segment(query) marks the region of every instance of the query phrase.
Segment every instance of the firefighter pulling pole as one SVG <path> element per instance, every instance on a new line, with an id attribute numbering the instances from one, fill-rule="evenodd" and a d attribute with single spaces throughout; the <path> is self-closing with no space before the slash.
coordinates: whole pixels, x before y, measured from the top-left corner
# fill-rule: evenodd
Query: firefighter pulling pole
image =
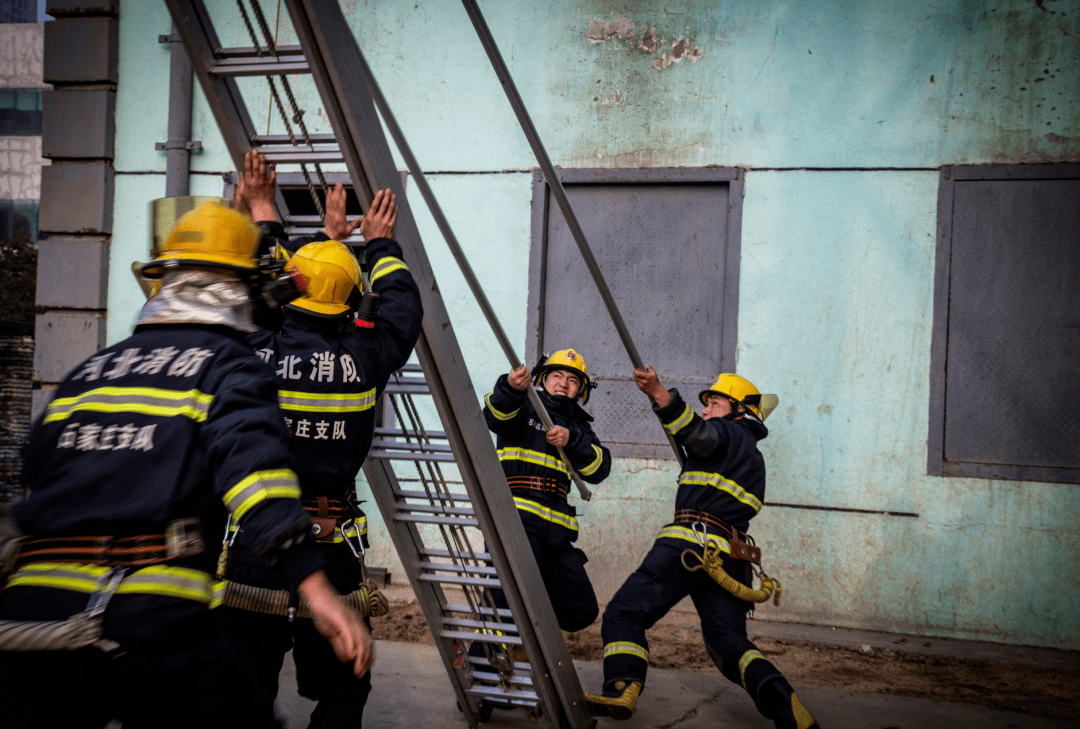
<path id="1" fill-rule="evenodd" d="M 562 184 L 558 177 L 520 96 L 482 14 L 474 0 L 462 0 L 467 12 L 529 143 L 590 273 L 633 365 L 636 370 L 645 370 L 645 364 L 636 347 L 576 217 Z M 667 438 L 681 466 L 683 462 L 682 453 L 671 435 L 667 433 Z"/>
<path id="2" fill-rule="evenodd" d="M 389 106 L 368 64 L 361 54 L 360 67 L 379 112 L 413 177 L 472 293 L 509 361 L 511 368 L 515 368 L 523 364 L 517 355 L 470 265 L 446 217 L 438 203 Z M 555 426 L 531 381 L 526 390 L 528 398 L 545 428 L 549 430 Z M 592 494 L 571 464 L 562 447 L 556 446 L 559 454 L 582 499 L 590 501 Z"/>

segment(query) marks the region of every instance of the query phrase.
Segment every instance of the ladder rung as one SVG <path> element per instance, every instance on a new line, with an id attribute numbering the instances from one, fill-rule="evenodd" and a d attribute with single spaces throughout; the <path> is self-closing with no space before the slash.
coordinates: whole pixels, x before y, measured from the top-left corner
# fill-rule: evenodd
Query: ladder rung
<path id="1" fill-rule="evenodd" d="M 376 427 L 374 430 L 374 435 L 379 436 L 384 436 L 403 437 L 407 435 L 414 438 L 418 438 L 414 431 L 407 431 L 397 428 L 386 428 Z M 429 438 L 439 440 L 447 440 L 446 432 L 441 431 L 434 431 L 426 430 L 425 435 Z"/>
<path id="2" fill-rule="evenodd" d="M 475 609 L 465 604 L 446 604 L 443 609 L 445 613 L 455 613 L 472 614 L 478 611 L 481 615 L 488 616 L 493 616 L 495 611 L 490 608 L 483 607 Z M 513 618 L 512 613 L 509 609 L 503 609 L 499 608 L 497 614 L 501 617 Z"/>
<path id="3" fill-rule="evenodd" d="M 237 47 L 221 48 L 215 53 L 215 57 L 219 59 L 232 58 L 243 58 L 270 57 L 270 51 L 268 46 L 262 46 L 257 48 L 253 47 Z M 276 45 L 275 48 L 278 55 L 303 56 L 303 48 L 299 45 Z"/>
<path id="4" fill-rule="evenodd" d="M 409 490 L 402 490 L 398 492 L 399 496 L 403 498 L 418 499 L 429 501 L 447 502 L 451 501 L 459 503 L 472 503 L 468 494 L 460 493 L 452 493 L 448 496 L 438 492 L 434 492 L 430 494 L 423 491 Z"/>
<path id="5" fill-rule="evenodd" d="M 491 663 L 486 657 L 474 656 L 469 656 L 470 663 L 474 666 L 479 666 L 482 668 L 494 668 Z M 531 665 L 529 662 L 515 661 L 513 664 L 515 671 L 520 671 L 531 677 Z"/>
<path id="6" fill-rule="evenodd" d="M 444 524 L 462 527 L 466 526 L 479 527 L 479 523 L 476 518 L 462 517 L 453 517 L 418 514 L 403 514 L 399 513 L 394 515 L 394 521 L 403 522 L 437 524 Z"/>
<path id="7" fill-rule="evenodd" d="M 303 73 L 309 73 L 310 69 L 307 61 L 302 55 L 277 57 L 227 58 L 219 60 L 210 69 L 210 75 L 214 77 L 236 77 L 289 75 Z"/>
<path id="8" fill-rule="evenodd" d="M 465 585 L 477 587 L 496 588 L 501 588 L 501 582 L 495 578 L 482 578 L 464 577 L 452 575 L 432 574 L 421 573 L 417 578 L 422 581 L 444 584 Z"/>
<path id="9" fill-rule="evenodd" d="M 421 461 L 444 462 L 451 463 L 456 461 L 455 456 L 451 453 L 443 454 L 437 453 L 425 454 L 403 453 L 395 451 L 377 450 L 372 450 L 369 454 L 370 458 L 386 460 Z"/>
<path id="10" fill-rule="evenodd" d="M 268 145 L 292 145 L 294 137 L 284 134 L 266 134 L 253 136 L 251 140 L 252 144 L 257 146 Z M 336 144 L 336 137 L 331 133 L 309 133 L 307 139 L 316 144 Z"/>
<path id="11" fill-rule="evenodd" d="M 519 633 L 517 626 L 512 623 L 498 622 L 492 622 L 460 618 L 443 618 L 443 625 L 452 625 L 459 628 L 480 629 L 508 632 L 515 635 Z"/>
<path id="12" fill-rule="evenodd" d="M 394 438 L 378 437 L 373 440 L 373 446 L 401 450 L 452 453 L 452 447 L 447 443 L 430 443 L 405 440 Z"/>
<path id="13" fill-rule="evenodd" d="M 493 643 L 500 643 L 517 646 L 523 644 L 522 639 L 515 635 L 495 635 L 488 633 L 480 633 L 465 631 L 443 630 L 439 632 L 442 638 Z"/>
<path id="14" fill-rule="evenodd" d="M 282 164 L 329 163 L 344 162 L 344 157 L 339 147 L 333 146 L 308 146 L 299 145 L 292 147 L 280 147 L 276 146 L 259 148 L 258 150 L 264 154 L 267 162 Z"/>
<path id="15" fill-rule="evenodd" d="M 476 686 L 465 689 L 465 693 L 484 698 L 489 698 L 502 699 L 516 705 L 524 705 L 535 706 L 538 701 L 537 694 L 533 691 L 508 691 L 498 687 Z"/>
<path id="16" fill-rule="evenodd" d="M 458 573 L 495 576 L 499 576 L 494 567 L 470 565 L 456 565 L 452 563 L 443 563 L 428 561 L 420 561 L 419 566 L 423 569 L 433 572 Z"/>
<path id="17" fill-rule="evenodd" d="M 413 513 L 440 514 L 458 516 L 473 516 L 475 513 L 471 507 L 446 507 L 436 504 L 411 504 L 399 502 L 398 507 L 398 513 Z"/>
<path id="18" fill-rule="evenodd" d="M 473 670 L 472 675 L 474 681 L 482 681 L 497 685 L 501 683 L 502 679 L 498 673 Z M 514 673 L 508 681 L 511 685 L 526 686 L 533 686 L 531 678 L 527 675 Z M 515 667 L 519 665 L 524 666 L 530 666 L 530 664 L 524 663 L 515 663 Z"/>
<path id="19" fill-rule="evenodd" d="M 452 552 L 449 550 L 429 548 L 424 548 L 419 551 L 421 556 L 428 557 L 438 557 L 464 559 L 473 560 L 473 559 L 486 561 L 490 561 L 490 554 L 486 552 L 468 552 L 460 550 L 455 550 Z"/>
<path id="20" fill-rule="evenodd" d="M 392 382 L 388 384 L 384 392 L 391 394 L 417 394 L 421 395 L 430 394 L 430 389 L 426 383 L 416 384 L 406 381 L 405 384 Z"/>

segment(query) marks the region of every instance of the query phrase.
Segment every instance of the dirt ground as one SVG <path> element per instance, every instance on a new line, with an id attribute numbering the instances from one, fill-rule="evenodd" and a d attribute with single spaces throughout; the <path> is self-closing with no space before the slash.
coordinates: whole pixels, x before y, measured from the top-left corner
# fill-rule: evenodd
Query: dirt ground
<path id="1" fill-rule="evenodd" d="M 842 688 L 854 694 L 880 693 L 972 704 L 1065 720 L 1080 715 L 1080 670 L 1069 671 L 981 660 L 961 660 L 885 649 L 864 653 L 860 649 L 794 640 L 759 637 L 754 639 L 760 651 L 796 685 Z M 662 622 L 648 632 L 651 667 L 713 673 L 723 681 L 707 654 L 699 630 Z M 390 614 L 372 621 L 376 639 L 434 644 L 416 601 L 392 601 Z M 603 659 L 599 621 L 589 628 L 568 638 L 568 646 L 574 659 L 597 661 Z"/>

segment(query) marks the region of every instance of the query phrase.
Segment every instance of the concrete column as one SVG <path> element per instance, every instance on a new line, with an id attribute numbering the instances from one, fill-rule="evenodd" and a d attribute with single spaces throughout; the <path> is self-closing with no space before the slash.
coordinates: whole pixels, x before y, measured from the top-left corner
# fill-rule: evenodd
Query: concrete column
<path id="1" fill-rule="evenodd" d="M 118 79 L 119 0 L 48 0 L 45 11 L 57 19 L 45 26 L 44 53 L 44 81 L 53 85 L 53 90 L 45 92 L 43 103 L 42 155 L 53 163 L 42 170 L 39 256 L 35 342 L 33 408 L 35 417 L 45 406 L 65 374 L 105 345 L 108 259 L 112 228 L 114 180 L 115 97 Z"/>

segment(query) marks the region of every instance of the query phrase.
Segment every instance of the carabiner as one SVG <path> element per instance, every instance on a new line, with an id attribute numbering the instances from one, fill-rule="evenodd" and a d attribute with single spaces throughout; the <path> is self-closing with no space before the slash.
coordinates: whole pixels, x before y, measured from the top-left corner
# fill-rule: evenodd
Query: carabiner
<path id="1" fill-rule="evenodd" d="M 708 542 L 708 536 L 707 525 L 699 520 L 692 523 L 692 530 L 694 535 L 700 546 L 707 546 Z"/>

